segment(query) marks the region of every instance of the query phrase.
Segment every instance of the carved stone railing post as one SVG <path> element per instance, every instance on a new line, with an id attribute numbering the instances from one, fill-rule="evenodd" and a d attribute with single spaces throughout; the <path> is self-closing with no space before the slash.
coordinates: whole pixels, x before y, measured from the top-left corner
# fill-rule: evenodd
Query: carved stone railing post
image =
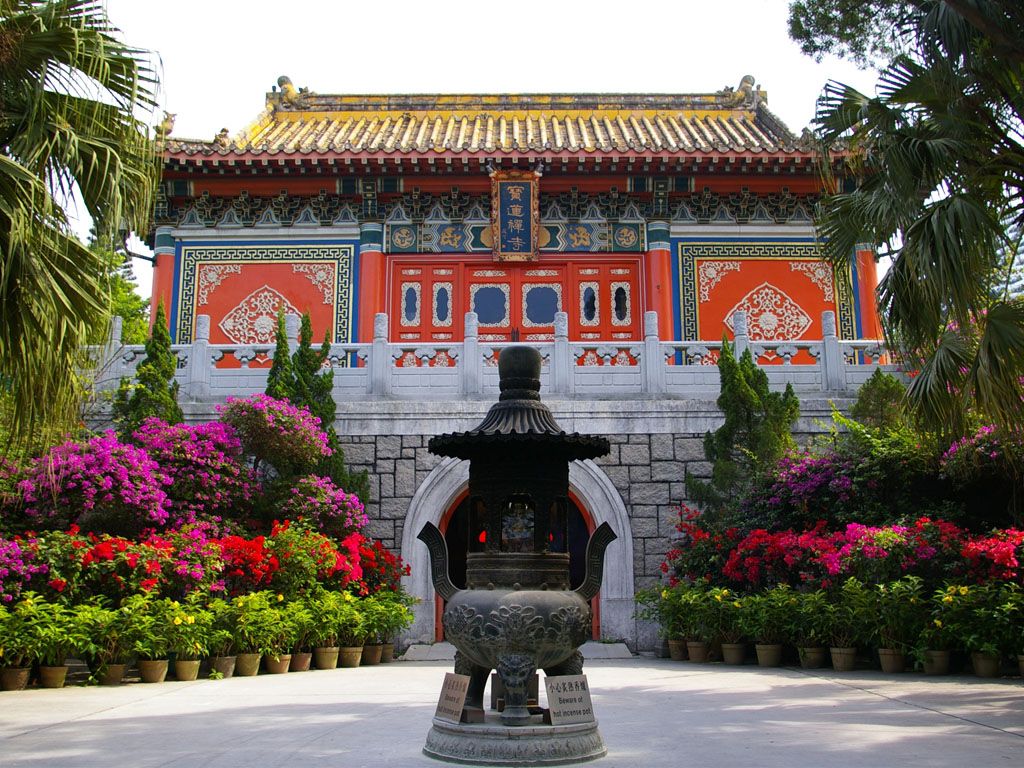
<path id="1" fill-rule="evenodd" d="M 459 361 L 462 392 L 467 395 L 475 395 L 481 393 L 482 369 L 482 361 L 479 347 L 478 328 L 478 315 L 473 312 L 467 312 L 465 318 L 463 352 Z"/>
<path id="2" fill-rule="evenodd" d="M 640 363 L 642 371 L 643 392 L 650 394 L 663 393 L 665 385 L 665 361 L 661 353 L 661 344 L 658 327 L 658 315 L 656 311 L 646 311 L 644 315 L 644 350 Z"/>
<path id="3" fill-rule="evenodd" d="M 209 344 L 211 323 L 209 315 L 201 314 L 196 316 L 195 335 L 188 357 L 188 361 L 186 366 L 185 393 L 190 400 L 196 401 L 209 397 L 213 362 L 211 356 Z"/>
<path id="4" fill-rule="evenodd" d="M 823 391 L 843 391 L 846 387 L 845 370 L 843 356 L 836 330 L 836 319 L 834 311 L 824 311 L 822 315 L 822 325 L 823 335 L 821 359 L 819 363 L 822 367 L 821 383 Z"/>
<path id="5" fill-rule="evenodd" d="M 369 364 L 370 368 L 369 389 L 370 394 L 385 395 L 391 395 L 391 383 L 392 361 L 390 354 L 388 339 L 388 317 L 386 313 L 376 313 L 374 317 L 373 329 L 374 333 L 370 355 Z"/>
<path id="6" fill-rule="evenodd" d="M 556 312 L 554 322 L 554 333 L 553 350 L 550 363 L 551 383 L 552 392 L 558 394 L 572 394 L 574 390 L 574 362 L 568 336 L 568 315 L 564 312 Z"/>
<path id="7" fill-rule="evenodd" d="M 733 324 L 735 347 L 735 355 L 737 359 L 748 349 L 749 345 L 747 318 L 746 312 L 738 311 L 733 314 Z"/>
<path id="8" fill-rule="evenodd" d="M 286 336 L 288 343 L 289 350 L 293 355 L 298 347 L 298 339 L 300 328 L 300 317 L 295 314 L 286 314 L 285 321 Z"/>
<path id="9" fill-rule="evenodd" d="M 95 386 L 99 390 L 116 390 L 119 386 L 120 380 L 125 374 L 125 366 L 121 354 L 123 321 L 120 316 L 114 316 L 111 320 L 110 330 L 107 344 L 101 348 L 97 348 L 97 354 L 100 359 L 96 360 L 96 369 L 99 375 Z"/>

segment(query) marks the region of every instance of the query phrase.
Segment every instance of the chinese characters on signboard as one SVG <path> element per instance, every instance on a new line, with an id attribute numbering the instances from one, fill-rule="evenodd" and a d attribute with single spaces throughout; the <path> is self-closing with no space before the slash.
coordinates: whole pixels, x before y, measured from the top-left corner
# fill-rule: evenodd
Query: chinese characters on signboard
<path id="1" fill-rule="evenodd" d="M 497 171 L 492 174 L 492 223 L 494 247 L 494 260 L 499 261 L 521 261 L 532 260 L 537 257 L 537 238 L 539 226 L 538 204 L 539 196 L 539 175 L 533 172 L 513 171 Z"/>

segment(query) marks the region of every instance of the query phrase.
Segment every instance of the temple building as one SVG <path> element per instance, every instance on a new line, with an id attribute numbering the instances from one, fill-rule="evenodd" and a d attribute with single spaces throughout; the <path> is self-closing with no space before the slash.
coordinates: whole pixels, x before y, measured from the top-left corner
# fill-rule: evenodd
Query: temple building
<path id="1" fill-rule="evenodd" d="M 496 354 L 506 342 L 532 343 L 542 350 L 542 395 L 563 430 L 608 436 L 609 455 L 570 464 L 569 554 L 573 585 L 582 579 L 588 534 L 607 521 L 617 535 L 607 554 L 593 634 L 648 649 L 656 642 L 652 627 L 634 619 L 634 591 L 655 581 L 673 537 L 686 474 L 708 477 L 702 436 L 720 423 L 716 361 L 724 335 L 755 354 L 775 388 L 793 384 L 801 400 L 800 440 L 823 430 L 833 402 L 844 405 L 881 360 L 873 249 L 858 249 L 840 271 L 821 261 L 812 220 L 823 184 L 810 136 L 795 136 L 767 107 L 766 94 L 747 76 L 736 87 L 703 94 L 395 95 L 322 95 L 299 89 L 283 76 L 254 121 L 233 135 L 226 128 L 210 140 L 188 140 L 161 132 L 165 170 L 156 209 L 154 299 L 167 307 L 187 419 L 212 419 L 225 396 L 263 391 L 281 307 L 294 343 L 295 315 L 309 312 L 316 340 L 330 339 L 337 429 L 349 466 L 370 471 L 369 531 L 413 565 L 407 588 L 421 600 L 409 639 L 439 639 L 440 599 L 434 594 L 426 550 L 415 534 L 433 522 L 447 537 L 452 581 L 464 587 L 468 529 L 468 462 L 429 454 L 431 436 L 476 426 L 497 394 Z M 130 372 L 143 352 L 112 345 L 112 381 Z"/>
<path id="2" fill-rule="evenodd" d="M 774 341 L 821 337 L 821 311 L 835 311 L 840 338 L 878 337 L 875 266 L 869 249 L 851 256 L 849 275 L 837 275 L 817 258 L 811 217 L 822 186 L 809 140 L 794 135 L 767 107 L 765 94 L 748 75 L 737 88 L 691 95 L 618 94 L 349 96 L 309 94 L 282 76 L 256 120 L 233 136 L 225 129 L 209 141 L 166 138 L 163 183 L 156 213 L 154 298 L 168 308 L 174 341 L 191 342 L 198 314 L 210 316 L 212 343 L 262 343 L 273 339 L 276 309 L 310 314 L 318 340 L 326 332 L 334 343 L 369 341 L 375 313 L 387 313 L 392 342 L 460 342 L 465 312 L 477 313 L 482 342 L 550 340 L 556 311 L 567 312 L 571 340 L 640 340 L 644 311 L 658 311 L 660 338 L 718 340 L 731 333 L 732 312 L 747 311 L 750 338 Z"/>

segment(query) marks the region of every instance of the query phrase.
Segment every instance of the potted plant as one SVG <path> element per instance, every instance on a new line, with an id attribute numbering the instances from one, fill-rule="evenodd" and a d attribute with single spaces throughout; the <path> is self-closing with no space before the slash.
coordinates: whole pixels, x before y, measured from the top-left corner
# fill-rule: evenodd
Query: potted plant
<path id="1" fill-rule="evenodd" d="M 829 595 L 822 589 L 811 592 L 795 594 L 797 602 L 794 611 L 791 615 L 791 623 L 787 630 L 787 635 L 796 644 L 802 669 L 816 669 L 824 666 L 827 653 L 826 644 L 829 640 Z"/>
<path id="2" fill-rule="evenodd" d="M 259 611 L 254 618 L 256 634 L 259 639 L 259 648 L 264 656 L 265 665 L 268 673 L 279 674 L 288 672 L 291 659 L 290 651 L 295 642 L 296 633 L 287 609 L 285 605 L 280 605 L 283 601 L 283 596 L 278 594 L 273 602 L 265 608 Z"/>
<path id="3" fill-rule="evenodd" d="M 953 630 L 955 625 L 955 611 L 951 608 L 954 598 L 945 587 L 935 591 L 928 603 L 928 614 L 915 643 L 914 652 L 926 675 L 943 675 L 949 672 L 951 649 L 956 641 Z"/>
<path id="4" fill-rule="evenodd" d="M 297 599 L 287 604 L 284 609 L 286 616 L 293 629 L 295 639 L 291 650 L 289 671 L 309 671 L 312 655 L 310 638 L 314 625 L 314 616 L 307 599 Z"/>
<path id="5" fill-rule="evenodd" d="M 32 627 L 32 616 L 34 609 L 35 594 L 27 591 L 10 611 L 4 610 L 0 616 L 0 690 L 23 690 L 27 685 L 32 663 L 35 659 L 39 649 L 38 638 Z"/>
<path id="6" fill-rule="evenodd" d="M 82 629 L 74 611 L 61 603 L 47 601 L 40 599 L 37 605 L 36 632 L 39 641 L 38 654 L 40 685 L 44 688 L 59 688 L 63 687 L 68 669 L 66 659 L 69 654 L 87 652 L 91 646 L 91 640 Z"/>
<path id="7" fill-rule="evenodd" d="M 258 673 L 263 651 L 262 624 L 259 620 L 260 613 L 269 608 L 269 592 L 262 591 L 237 596 L 232 601 L 230 610 L 234 634 L 234 645 L 236 652 L 235 674 L 241 676 L 252 676 Z"/>
<path id="8" fill-rule="evenodd" d="M 162 683 L 166 677 L 168 666 L 169 641 L 167 627 L 170 602 L 164 599 L 153 597 L 148 591 L 128 596 L 122 602 L 120 610 L 123 616 L 122 630 L 130 653 L 136 656 L 140 677 L 143 683 Z"/>
<path id="9" fill-rule="evenodd" d="M 844 582 L 830 597 L 827 615 L 828 619 L 828 634 L 831 644 L 830 651 L 833 668 L 837 671 L 851 671 L 855 665 L 857 645 L 864 638 L 871 619 L 870 594 L 863 584 L 858 579 L 851 577 Z"/>
<path id="10" fill-rule="evenodd" d="M 673 607 L 672 632 L 685 639 L 687 659 L 692 662 L 703 663 L 709 661 L 709 646 L 713 639 L 711 627 L 713 620 L 710 615 L 711 611 L 707 603 L 707 585 L 701 581 L 690 585 L 680 585 L 673 591 L 677 605 Z"/>
<path id="11" fill-rule="evenodd" d="M 123 678 L 130 649 L 131 638 L 126 629 L 128 614 L 120 609 L 107 608 L 107 599 L 101 596 L 89 602 L 80 604 L 75 609 L 77 619 L 83 632 L 93 640 L 91 646 L 84 654 L 93 675 L 101 685 L 119 685 Z"/>
<path id="12" fill-rule="evenodd" d="M 747 645 L 743 642 L 744 632 L 742 622 L 743 612 L 746 608 L 746 601 L 727 588 L 713 587 L 705 595 L 705 608 L 709 631 L 713 634 L 715 641 L 721 643 L 722 659 L 726 664 L 740 665 L 744 663 Z"/>
<path id="13" fill-rule="evenodd" d="M 414 618 L 410 608 L 415 600 L 400 590 L 395 591 L 385 590 L 377 595 L 382 604 L 381 628 L 380 637 L 382 644 L 381 663 L 388 663 L 393 660 L 394 652 L 394 641 L 397 634 L 412 624 Z"/>
<path id="14" fill-rule="evenodd" d="M 176 655 L 174 666 L 176 679 L 180 681 L 192 681 L 197 680 L 201 659 L 209 653 L 210 640 L 214 622 L 214 615 L 201 604 L 198 593 L 194 593 L 181 602 L 173 601 L 168 619 L 167 630 L 170 648 Z"/>
<path id="15" fill-rule="evenodd" d="M 915 576 L 907 576 L 897 581 L 876 585 L 873 595 L 872 613 L 874 617 L 872 630 L 878 645 L 879 659 L 883 672 L 890 673 L 902 672 L 905 667 L 905 655 L 919 635 L 924 624 L 927 605 L 922 596 L 922 580 Z"/>
<path id="16" fill-rule="evenodd" d="M 212 618 L 212 623 L 209 639 L 209 645 L 211 676 L 215 676 L 225 679 L 233 676 L 236 662 L 235 649 L 235 615 L 232 603 L 219 598 L 210 601 L 208 609 Z"/>
<path id="17" fill-rule="evenodd" d="M 369 595 L 359 600 L 359 609 L 362 616 L 362 628 L 364 633 L 363 648 L 361 659 L 361 665 L 374 665 L 380 663 L 382 648 L 380 637 L 381 632 L 385 630 L 385 620 L 384 616 L 386 609 L 376 595 Z"/>
<path id="18" fill-rule="evenodd" d="M 335 669 L 338 661 L 338 636 L 341 600 L 339 593 L 320 589 L 309 597 L 307 607 L 312 616 L 313 624 L 308 636 L 308 641 L 313 647 L 313 660 L 317 669 Z"/>
<path id="19" fill-rule="evenodd" d="M 793 592 L 787 585 L 779 585 L 760 594 L 751 596 L 745 600 L 740 622 L 745 635 L 754 639 L 759 666 L 773 667 L 781 665 L 783 642 L 786 638 L 787 629 L 791 624 L 797 602 Z"/>
<path id="20" fill-rule="evenodd" d="M 362 655 L 362 646 L 366 635 L 361 608 L 354 597 L 347 592 L 339 594 L 336 618 L 336 629 L 339 646 L 339 657 L 338 662 L 340 667 L 359 667 Z"/>
<path id="21" fill-rule="evenodd" d="M 682 634 L 679 625 L 679 612 L 681 605 L 679 593 L 684 585 L 677 585 L 670 588 L 651 587 L 638 592 L 636 596 L 637 604 L 636 617 L 644 620 L 657 621 L 659 628 L 659 634 L 666 640 L 671 660 L 680 661 L 687 659 L 686 646 L 686 639 Z"/>
<path id="22" fill-rule="evenodd" d="M 952 598 L 950 603 L 953 620 L 952 631 L 963 648 L 969 652 L 975 674 L 980 677 L 996 677 L 999 673 L 1003 655 L 1015 649 L 1015 635 L 1019 634 L 1019 628 L 1014 626 L 1014 601 L 1006 599 L 1010 593 L 998 584 L 977 585 L 950 585 L 947 589 L 947 596 Z"/>

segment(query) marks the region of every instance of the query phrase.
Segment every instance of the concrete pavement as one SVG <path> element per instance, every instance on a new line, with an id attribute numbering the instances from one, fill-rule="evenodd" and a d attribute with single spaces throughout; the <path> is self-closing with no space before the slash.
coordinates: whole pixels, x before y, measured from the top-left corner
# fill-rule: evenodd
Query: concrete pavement
<path id="1" fill-rule="evenodd" d="M 850 673 L 689 664 L 661 659 L 591 659 L 586 668 L 608 756 L 592 764 L 604 768 L 718 766 L 799 767 L 940 766 L 1024 766 L 1024 685 L 1019 677 L 983 682 L 969 676 L 929 678 L 914 674 Z M 0 693 L 0 765 L 4 768 L 233 767 L 335 766 L 339 768 L 438 766 L 421 753 L 447 663 L 427 661 L 229 680 Z"/>

